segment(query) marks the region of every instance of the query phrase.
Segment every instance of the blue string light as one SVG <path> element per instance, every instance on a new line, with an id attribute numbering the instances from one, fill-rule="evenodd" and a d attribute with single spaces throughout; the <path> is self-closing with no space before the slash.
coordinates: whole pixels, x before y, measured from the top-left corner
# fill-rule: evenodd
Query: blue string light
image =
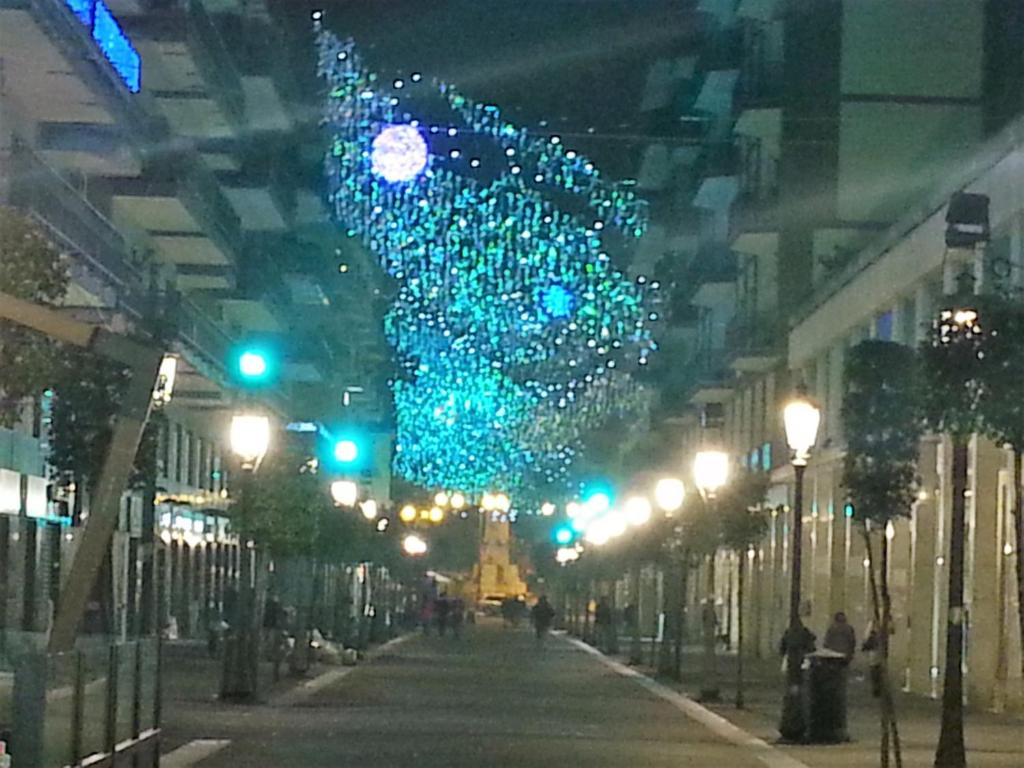
<path id="1" fill-rule="evenodd" d="M 400 372 L 393 383 L 397 436 L 395 472 L 416 484 L 477 494 L 496 487 L 515 494 L 566 482 L 587 432 L 604 424 L 611 415 L 636 414 L 645 407 L 646 395 L 629 374 L 630 363 L 644 363 L 653 345 L 650 335 L 654 286 L 633 282 L 615 268 L 604 239 L 611 233 L 628 244 L 645 232 L 647 207 L 628 186 L 605 181 L 593 163 L 555 137 L 537 136 L 505 120 L 496 106 L 475 103 L 448 83 L 427 83 L 419 74 L 387 81 L 367 69 L 352 41 L 343 41 L 318 27 L 319 70 L 328 88 L 325 116 L 332 138 L 325 165 L 332 211 L 339 224 L 376 254 L 383 269 L 399 283 L 396 297 L 385 317 L 385 335 L 395 350 Z M 447 118 L 441 122 L 424 119 L 430 101 Z M 403 105 L 415 97 L 419 120 Z"/>

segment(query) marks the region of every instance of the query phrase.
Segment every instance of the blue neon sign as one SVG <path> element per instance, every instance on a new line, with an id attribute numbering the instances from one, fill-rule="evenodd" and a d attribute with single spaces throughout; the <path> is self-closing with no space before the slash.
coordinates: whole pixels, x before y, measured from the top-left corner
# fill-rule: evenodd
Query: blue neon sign
<path id="1" fill-rule="evenodd" d="M 64 0 L 66 5 L 89 31 L 92 37 L 108 61 L 131 92 L 138 93 L 141 89 L 141 58 L 129 39 L 103 0 Z"/>

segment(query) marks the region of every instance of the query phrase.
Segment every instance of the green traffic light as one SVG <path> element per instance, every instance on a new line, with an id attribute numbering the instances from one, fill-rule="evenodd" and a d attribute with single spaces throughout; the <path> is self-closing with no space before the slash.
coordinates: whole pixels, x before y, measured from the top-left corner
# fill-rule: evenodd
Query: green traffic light
<path id="1" fill-rule="evenodd" d="M 358 446 L 353 440 L 339 440 L 334 447 L 334 455 L 336 460 L 342 463 L 350 463 L 354 461 L 358 458 L 359 452 Z"/>

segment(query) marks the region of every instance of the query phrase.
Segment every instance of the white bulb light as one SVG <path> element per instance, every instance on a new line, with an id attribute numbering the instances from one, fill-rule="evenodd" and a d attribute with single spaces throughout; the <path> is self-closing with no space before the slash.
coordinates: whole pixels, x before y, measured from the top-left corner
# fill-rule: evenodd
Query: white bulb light
<path id="1" fill-rule="evenodd" d="M 403 543 L 403 549 L 405 553 L 411 556 L 417 556 L 425 554 L 428 548 L 426 542 L 421 538 L 413 533 L 404 538 Z"/>
<path id="2" fill-rule="evenodd" d="M 636 496 L 628 499 L 625 503 L 624 511 L 625 517 L 629 524 L 635 526 L 640 526 L 646 524 L 651 518 L 652 510 L 650 502 L 646 497 L 640 496 Z"/>
<path id="3" fill-rule="evenodd" d="M 355 482 L 347 480 L 336 480 L 331 485 L 331 495 L 336 504 L 343 506 L 354 506 L 358 499 L 358 487 Z"/>
<path id="4" fill-rule="evenodd" d="M 685 497 L 685 487 L 682 481 L 677 478 L 663 478 L 656 483 L 655 490 L 655 500 L 659 508 L 663 511 L 669 513 L 675 512 L 682 507 Z"/>
<path id="5" fill-rule="evenodd" d="M 410 125 L 391 125 L 384 128 L 373 140 L 371 148 L 371 161 L 372 171 L 377 175 L 392 183 L 412 181 L 425 170 L 428 159 L 428 149 L 425 141 L 417 129 Z"/>

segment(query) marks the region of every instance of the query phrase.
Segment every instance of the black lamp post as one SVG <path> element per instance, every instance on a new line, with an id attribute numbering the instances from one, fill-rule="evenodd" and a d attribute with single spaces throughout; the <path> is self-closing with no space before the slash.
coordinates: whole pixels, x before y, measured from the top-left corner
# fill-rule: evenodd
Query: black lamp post
<path id="1" fill-rule="evenodd" d="M 806 727 L 803 704 L 802 666 L 805 649 L 804 637 L 806 633 L 800 616 L 801 594 L 803 489 L 805 471 L 810 452 L 815 442 L 820 421 L 820 409 L 809 400 L 801 387 L 794 398 L 785 406 L 783 413 L 787 442 L 793 454 L 792 462 L 795 475 L 792 536 L 792 553 L 789 622 L 785 645 L 787 660 L 786 687 L 779 731 L 784 741 L 798 742 L 804 739 Z"/>

